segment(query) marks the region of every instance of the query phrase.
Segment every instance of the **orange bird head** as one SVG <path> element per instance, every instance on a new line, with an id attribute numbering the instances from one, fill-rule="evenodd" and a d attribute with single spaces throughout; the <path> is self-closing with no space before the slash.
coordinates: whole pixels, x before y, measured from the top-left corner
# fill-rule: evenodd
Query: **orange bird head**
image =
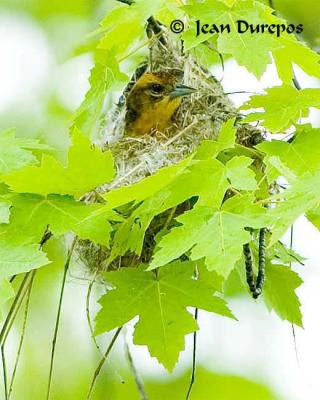
<path id="1" fill-rule="evenodd" d="M 178 78 L 173 74 L 169 72 L 158 72 L 154 73 L 146 73 L 139 78 L 129 93 L 126 102 L 127 109 L 126 116 L 126 132 L 132 135 L 141 136 L 149 133 L 153 130 L 163 131 L 172 125 L 172 118 L 181 103 L 182 96 L 189 95 L 195 91 L 195 89 L 178 83 Z"/>

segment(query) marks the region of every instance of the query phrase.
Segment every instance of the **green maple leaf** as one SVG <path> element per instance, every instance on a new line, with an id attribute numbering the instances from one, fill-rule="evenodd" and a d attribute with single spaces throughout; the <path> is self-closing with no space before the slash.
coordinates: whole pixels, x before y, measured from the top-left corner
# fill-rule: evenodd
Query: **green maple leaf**
<path id="1" fill-rule="evenodd" d="M 145 233 L 153 218 L 165 211 L 176 206 L 193 197 L 198 196 L 198 204 L 220 206 L 226 191 L 230 186 L 227 176 L 227 167 L 214 158 L 222 151 L 235 145 L 235 136 L 234 119 L 223 124 L 217 141 L 206 141 L 202 143 L 194 154 L 178 163 L 161 169 L 155 174 L 133 185 L 111 191 L 104 196 L 110 208 L 114 208 L 124 204 L 132 203 L 133 211 L 130 216 L 120 225 L 115 234 L 110 258 L 110 262 L 120 255 L 124 255 L 127 251 L 134 252 L 140 256 Z M 243 175 L 247 185 L 251 175 L 246 165 L 238 165 L 239 173 Z"/>
<path id="2" fill-rule="evenodd" d="M 320 56 L 304 44 L 300 42 L 295 38 L 288 35 L 283 35 L 280 40 L 284 47 L 273 51 L 273 55 L 280 78 L 284 84 L 289 84 L 292 82 L 293 74 L 293 65 L 295 64 L 308 74 L 315 77 L 320 78 Z"/>
<path id="3" fill-rule="evenodd" d="M 234 157 L 226 163 L 226 170 L 227 176 L 231 183 L 233 187 L 239 190 L 245 190 L 249 191 L 258 189 L 254 171 L 248 168 L 253 162 L 253 159 L 243 156 Z"/>
<path id="4" fill-rule="evenodd" d="M 74 118 L 74 126 L 78 127 L 83 132 L 90 137 L 94 137 L 99 127 L 100 118 L 99 118 L 102 112 L 107 91 L 118 88 L 122 88 L 123 84 L 128 81 L 128 77 L 120 71 L 118 63 L 115 58 L 114 51 L 110 50 L 108 51 L 97 51 L 96 56 L 95 64 L 91 71 L 89 80 L 90 84 L 90 89 L 86 94 L 85 98 L 76 112 Z"/>
<path id="5" fill-rule="evenodd" d="M 214 159 L 207 160 L 198 160 L 168 185 L 144 200 L 121 225 L 115 233 L 114 240 L 110 257 L 110 262 L 120 255 L 124 255 L 128 250 L 140 255 L 142 250 L 145 233 L 153 218 L 167 210 L 172 208 L 195 196 L 199 197 L 198 203 L 203 205 L 212 204 L 219 207 L 226 191 L 231 186 L 227 179 L 224 165 L 220 162 Z"/>
<path id="6" fill-rule="evenodd" d="M 162 168 L 153 175 L 149 176 L 134 184 L 122 187 L 109 191 L 103 196 L 110 208 L 115 208 L 125 204 L 132 203 L 130 202 L 138 203 L 152 196 L 171 184 L 172 182 L 184 172 L 191 163 L 193 157 L 189 157 L 176 164 L 173 164 L 167 167 Z"/>
<path id="7" fill-rule="evenodd" d="M 270 245 L 274 244 L 278 240 L 279 240 L 296 220 L 298 218 L 316 207 L 320 200 L 320 192 L 319 188 L 320 184 L 320 171 L 313 174 L 307 173 L 296 179 L 289 189 L 286 190 L 278 196 L 284 201 L 279 202 L 276 207 L 269 210 L 270 221 L 272 226 L 272 236 L 270 241 Z"/>
<path id="8" fill-rule="evenodd" d="M 242 246 L 251 240 L 250 234 L 244 229 L 247 227 L 258 228 L 266 225 L 265 213 L 262 207 L 258 205 L 252 204 L 253 197 L 249 196 L 235 196 L 224 203 L 219 209 L 197 206 L 175 219 L 181 225 L 174 228 L 160 240 L 158 247 L 149 269 L 153 269 L 164 265 L 190 251 L 190 259 L 197 260 L 204 258 L 208 270 L 215 271 L 224 278 L 227 278 L 237 262 L 242 256 Z"/>
<path id="9" fill-rule="evenodd" d="M 145 178 L 134 184 L 109 191 L 103 196 L 111 209 L 132 202 L 136 204 L 155 195 L 163 190 L 168 190 L 173 191 L 172 186 L 177 179 L 182 179 L 181 186 L 185 183 L 185 179 L 190 171 L 195 170 L 199 168 L 199 173 L 208 173 L 213 174 L 221 172 L 221 164 L 216 162 L 212 162 L 211 159 L 217 156 L 220 151 L 233 147 L 235 143 L 236 130 L 234 126 L 234 119 L 231 119 L 222 125 L 219 135 L 218 140 L 214 141 L 206 140 L 201 144 L 195 153 L 175 164 L 162 168 L 154 174 Z M 197 172 L 193 172 L 188 178 L 191 183 L 193 175 Z M 207 164 L 198 162 L 210 159 Z M 222 185 L 226 183 L 225 176 Z M 220 194 L 216 197 L 219 198 Z"/>
<path id="10" fill-rule="evenodd" d="M 147 345 L 151 355 L 157 358 L 170 372 L 177 362 L 179 354 L 184 348 L 184 336 L 198 329 L 197 323 L 185 307 L 189 306 L 196 307 L 228 317 L 234 318 L 232 314 L 222 299 L 213 295 L 214 288 L 205 282 L 193 279 L 194 265 L 188 262 L 180 263 L 179 262 L 161 269 L 157 274 L 139 269 L 121 269 L 115 272 L 105 273 L 105 280 L 112 285 L 114 289 L 107 292 L 99 301 L 102 307 L 96 318 L 96 335 L 120 326 L 138 316 L 140 321 L 135 325 L 134 344 Z"/>
<path id="11" fill-rule="evenodd" d="M 297 131 L 291 144 L 287 142 L 274 140 L 270 142 L 265 142 L 258 145 L 257 148 L 267 154 L 264 161 L 268 164 L 271 157 L 279 157 L 282 163 L 287 167 L 297 176 L 302 175 L 307 172 L 314 173 L 320 168 L 320 129 L 314 129 L 309 125 L 302 125 Z M 273 180 L 280 175 L 276 173 L 273 178 Z"/>
<path id="12" fill-rule="evenodd" d="M 10 225 L 0 225 L 0 233 L 14 237 L 18 237 L 22 235 L 30 241 L 36 242 L 40 242 L 44 232 L 48 228 L 54 235 L 59 236 L 71 231 L 83 239 L 88 239 L 96 243 L 108 246 L 112 228 L 110 224 L 110 220 L 120 220 L 116 214 L 103 204 L 94 204 L 88 205 L 82 202 L 76 201 L 71 197 L 67 196 L 51 195 L 44 197 L 37 195 L 25 194 L 9 196 L 12 206 L 11 222 Z"/>
<path id="13" fill-rule="evenodd" d="M 286 84 L 291 84 L 293 76 L 293 65 L 296 64 L 308 74 L 320 78 L 320 56 L 298 40 L 295 36 L 283 32 L 280 37 L 266 33 L 252 33 L 248 31 L 242 34 L 237 33 L 236 20 L 244 20 L 253 25 L 262 24 L 274 25 L 288 24 L 285 20 L 274 15 L 272 9 L 258 1 L 246 0 L 228 0 L 224 1 L 212 0 L 207 0 L 201 3 L 194 1 L 183 8 L 188 14 L 204 23 L 210 23 L 212 20 L 216 25 L 225 24 L 230 24 L 231 30 L 230 34 L 201 34 L 197 37 L 195 33 L 195 24 L 191 22 L 191 28 L 186 31 L 183 35 L 187 49 L 197 46 L 201 42 L 206 41 L 212 37 L 217 37 L 218 52 L 230 54 L 236 59 L 239 64 L 244 66 L 259 78 L 265 72 L 267 64 L 271 63 L 270 53 L 272 53 L 278 72 L 280 79 Z"/>
<path id="14" fill-rule="evenodd" d="M 116 42 L 117 54 L 122 55 L 132 47 L 138 47 L 141 42 L 145 40 L 145 27 L 148 16 L 155 15 L 162 6 L 164 2 L 163 0 L 155 2 L 148 0 L 137 0 L 131 5 L 119 5 L 106 15 L 101 24 L 100 32 L 104 32 L 103 36 L 100 40 L 98 47 L 104 49 L 110 49 L 114 47 Z"/>
<path id="15" fill-rule="evenodd" d="M 39 244 L 26 244 L 17 240 L 3 239 L 0 236 L 0 279 L 7 277 L 29 271 L 40 267 L 46 265 L 50 263 L 46 256 L 39 248 Z"/>
<path id="16" fill-rule="evenodd" d="M 9 130 L 0 132 L 0 177 L 11 172 L 19 169 L 27 165 L 32 164 L 37 164 L 38 162 L 36 158 L 33 154 L 31 150 L 36 149 L 47 150 L 51 149 L 48 146 L 39 144 L 37 140 L 18 138 L 15 137 L 15 130 Z"/>
<path id="17" fill-rule="evenodd" d="M 320 108 L 320 89 L 304 89 L 299 91 L 292 86 L 282 86 L 280 87 L 276 87 L 266 90 L 266 95 L 260 95 L 252 96 L 249 102 L 241 108 L 246 109 L 252 109 L 263 108 L 265 112 L 255 112 L 247 116 L 244 120 L 244 122 L 251 122 L 261 120 L 264 126 L 272 132 L 279 132 L 288 128 L 294 124 L 299 118 L 307 116 L 310 107 Z"/>
<path id="18" fill-rule="evenodd" d="M 290 265 L 293 263 L 299 263 L 300 265 L 304 265 L 305 258 L 292 249 L 286 247 L 280 240 L 273 245 L 269 248 L 267 250 L 267 254 L 270 260 L 276 259 L 279 263 L 286 265 Z"/>
<path id="19" fill-rule="evenodd" d="M 301 305 L 299 299 L 296 294 L 295 291 L 303 282 L 296 272 L 293 271 L 289 268 L 284 266 L 267 263 L 266 268 L 266 281 L 264 287 L 264 298 L 267 305 L 270 310 L 274 310 L 282 320 L 286 320 L 291 323 L 302 327 L 302 316 L 300 308 Z"/>
<path id="20" fill-rule="evenodd" d="M 53 157 L 44 155 L 40 166 L 27 166 L 6 176 L 4 180 L 11 188 L 14 192 L 39 194 L 45 196 L 52 193 L 73 195 L 79 197 L 100 185 L 110 181 L 114 175 L 113 158 L 109 151 L 105 152 L 90 143 L 89 139 L 82 135 L 79 131 L 75 130 L 73 134 L 73 143 L 69 151 L 68 158 L 68 165 L 66 168 Z"/>

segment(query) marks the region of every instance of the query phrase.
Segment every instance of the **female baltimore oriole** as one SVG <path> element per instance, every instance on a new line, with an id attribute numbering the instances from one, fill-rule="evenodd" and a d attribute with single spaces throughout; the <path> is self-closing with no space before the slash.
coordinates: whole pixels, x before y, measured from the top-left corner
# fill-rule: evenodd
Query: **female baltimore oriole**
<path id="1" fill-rule="evenodd" d="M 129 93 L 126 102 L 127 109 L 125 121 L 126 123 L 126 132 L 132 135 L 141 136 L 149 133 L 153 130 L 163 131 L 172 124 L 172 118 L 179 107 L 181 103 L 181 97 L 187 95 L 194 93 L 195 89 L 178 83 L 177 77 L 169 72 L 156 72 L 154 73 L 144 73 L 137 81 Z"/>

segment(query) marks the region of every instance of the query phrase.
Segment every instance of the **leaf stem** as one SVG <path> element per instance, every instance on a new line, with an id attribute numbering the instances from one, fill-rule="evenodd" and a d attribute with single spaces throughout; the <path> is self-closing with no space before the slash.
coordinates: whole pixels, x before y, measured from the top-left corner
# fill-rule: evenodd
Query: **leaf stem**
<path id="1" fill-rule="evenodd" d="M 22 348 L 24 340 L 27 321 L 28 316 L 30 299 L 31 295 L 31 291 L 34 278 L 34 274 L 30 283 L 28 291 L 27 296 L 25 307 L 24 317 L 21 334 L 16 358 L 13 371 L 11 378 L 10 383 L 8 394 L 8 400 L 10 398 L 13 387 L 14 381 L 16 374 L 19 362 Z"/>
<path id="2" fill-rule="evenodd" d="M 5 400 L 8 400 L 8 395 L 7 378 L 7 369 L 6 365 L 5 350 L 4 345 L 5 344 L 1 345 L 1 354 L 2 366 L 3 374 L 4 390 Z"/>
<path id="3" fill-rule="evenodd" d="M 102 352 L 100 347 L 95 337 L 91 319 L 90 310 L 90 302 L 92 290 L 93 286 L 95 282 L 96 272 L 88 287 L 86 299 L 86 315 L 87 321 L 91 335 L 92 338 L 95 345 L 95 346 L 101 355 L 102 355 Z"/>
<path id="4" fill-rule="evenodd" d="M 57 338 L 59 327 L 62 307 L 62 303 L 64 294 L 66 280 L 67 274 L 75 245 L 77 239 L 74 239 L 72 244 L 68 252 L 67 258 L 65 263 L 60 293 L 59 302 L 54 332 L 52 343 L 52 348 L 51 353 L 49 373 L 46 398 L 48 400 L 50 396 L 50 393 L 52 378 L 54 359 L 56 346 Z"/>
<path id="5" fill-rule="evenodd" d="M 188 400 L 190 396 L 195 380 L 196 370 L 196 360 L 197 340 L 197 334 L 196 330 L 193 334 L 193 345 L 192 364 L 192 369 L 191 378 L 187 394 L 186 396 L 186 400 Z M 195 308 L 195 313 L 194 317 L 197 322 L 198 319 L 198 308 Z"/>
<path id="6" fill-rule="evenodd" d="M 87 400 L 90 400 L 94 386 L 103 366 L 109 355 L 123 327 L 119 327 L 113 337 L 105 353 L 101 359 L 94 373 L 87 396 Z"/>

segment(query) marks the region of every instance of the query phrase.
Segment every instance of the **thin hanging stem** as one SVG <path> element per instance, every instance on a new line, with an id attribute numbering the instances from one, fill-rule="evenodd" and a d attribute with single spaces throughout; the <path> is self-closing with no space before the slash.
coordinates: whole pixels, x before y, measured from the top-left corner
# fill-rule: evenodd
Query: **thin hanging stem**
<path id="1" fill-rule="evenodd" d="M 294 344 L 295 353 L 298 366 L 300 365 L 299 357 L 298 352 L 296 337 L 295 328 L 294 324 L 291 324 L 293 340 Z M 292 225 L 290 231 L 290 249 L 292 252 L 293 248 L 293 244 L 294 230 L 294 225 Z M 289 264 L 290 270 L 292 266 L 292 264 L 291 260 Z"/>
<path id="2" fill-rule="evenodd" d="M 132 372 L 136 385 L 140 395 L 141 400 L 148 400 L 148 398 L 145 390 L 144 383 L 140 375 L 135 366 L 134 362 L 127 340 L 125 340 L 125 347 L 126 353 L 130 368 Z"/>
<path id="3" fill-rule="evenodd" d="M 192 369 L 191 378 L 188 390 L 186 397 L 186 400 L 188 400 L 190 396 L 195 380 L 196 372 L 196 361 L 197 341 L 197 332 L 195 331 L 193 335 L 193 344 L 192 363 Z M 197 322 L 198 319 L 198 308 L 195 308 L 195 313 L 194 317 Z"/>
<path id="4" fill-rule="evenodd" d="M 26 273 L 22 281 L 16 294 L 13 302 L 8 313 L 5 321 L 0 332 L 0 347 L 4 343 L 19 310 L 22 303 L 23 299 L 26 294 L 31 280 L 33 280 L 36 270 L 33 270 Z M 50 232 L 47 227 L 39 244 L 40 250 L 44 245 L 52 236 L 51 232 Z"/>
<path id="5" fill-rule="evenodd" d="M 8 393 L 7 376 L 7 371 L 5 353 L 5 349 L 3 344 L 1 347 L 1 354 L 2 366 L 3 374 L 4 390 L 5 400 L 8 400 Z"/>
<path id="6" fill-rule="evenodd" d="M 95 282 L 96 272 L 88 287 L 86 299 L 86 315 L 87 321 L 91 335 L 91 336 L 96 347 L 100 354 L 102 354 L 101 348 L 100 347 L 95 337 L 91 319 L 90 312 L 90 302 L 92 290 L 93 286 Z"/>
<path id="7" fill-rule="evenodd" d="M 2 327 L 0 334 L 0 345 L 2 345 L 7 335 L 7 331 L 9 330 L 10 325 L 12 325 L 12 321 L 13 321 L 16 314 L 16 310 L 18 310 L 21 303 L 26 293 L 26 289 L 30 278 L 31 272 L 27 272 L 29 273 L 26 273 L 23 280 L 20 285 L 16 295 L 8 313 L 5 321 Z"/>
<path id="8" fill-rule="evenodd" d="M 50 362 L 49 375 L 48 379 L 46 399 L 48 400 L 50 396 L 50 393 L 52 378 L 54 359 L 56 346 L 57 338 L 59 327 L 62 307 L 62 303 L 64 294 L 66 280 L 67 274 L 75 245 L 76 240 L 75 238 L 68 252 L 67 258 L 65 263 L 60 293 L 59 302 L 56 320 L 53 338 L 52 342 L 52 346 Z"/>
<path id="9" fill-rule="evenodd" d="M 94 386 L 103 366 L 109 355 L 123 327 L 119 327 L 121 328 L 118 328 L 111 341 L 105 353 L 101 359 L 94 373 L 87 396 L 87 400 L 90 400 L 93 390 Z"/>
<path id="10" fill-rule="evenodd" d="M 33 277 L 29 287 L 26 300 L 24 316 L 22 328 L 19 345 L 13 371 L 11 378 L 10 383 L 8 394 L 8 400 L 10 399 L 11 393 L 13 389 L 14 380 L 15 378 L 19 362 L 23 344 L 25 335 L 26 327 L 28 316 L 29 308 L 31 293 L 32 286 L 34 278 L 34 275 Z"/>

